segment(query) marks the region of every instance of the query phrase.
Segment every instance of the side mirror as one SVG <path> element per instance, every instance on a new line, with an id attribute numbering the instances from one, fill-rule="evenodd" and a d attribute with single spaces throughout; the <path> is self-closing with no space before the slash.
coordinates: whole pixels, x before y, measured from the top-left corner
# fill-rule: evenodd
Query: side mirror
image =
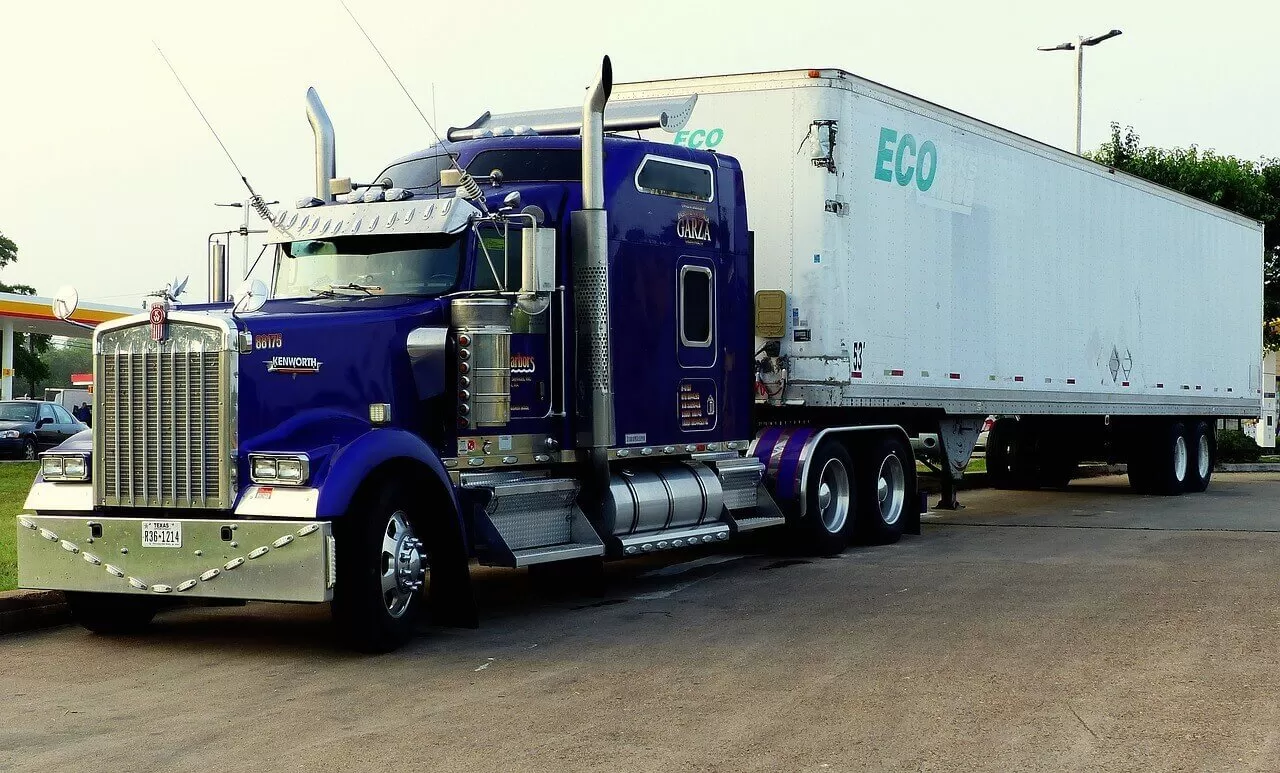
<path id="1" fill-rule="evenodd" d="M 36 423 L 36 427 L 39 428 L 49 424 L 53 424 L 53 419 L 48 417 L 39 417 Z"/>
<path id="2" fill-rule="evenodd" d="M 266 284 L 258 278 L 244 282 L 234 294 L 233 314 L 253 313 L 260 310 L 268 299 L 269 290 Z"/>
<path id="3" fill-rule="evenodd" d="M 555 283 L 555 266 L 556 236 L 554 228 L 538 226 L 527 226 L 521 230 L 522 240 L 522 281 L 521 294 L 526 296 L 543 295 L 551 292 Z"/>
<path id="4" fill-rule="evenodd" d="M 54 298 L 52 305 L 52 309 L 56 318 L 65 321 L 69 319 L 78 308 L 78 292 L 73 286 L 64 286 L 59 288 Z"/>

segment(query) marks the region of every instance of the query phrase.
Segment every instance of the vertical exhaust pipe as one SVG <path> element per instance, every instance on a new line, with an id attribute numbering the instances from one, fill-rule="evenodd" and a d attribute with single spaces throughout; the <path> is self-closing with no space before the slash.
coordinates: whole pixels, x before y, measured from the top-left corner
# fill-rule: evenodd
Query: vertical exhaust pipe
<path id="1" fill-rule="evenodd" d="M 315 197 L 326 202 L 332 202 L 336 199 L 330 190 L 329 181 L 336 176 L 336 145 L 333 125 L 315 89 L 311 86 L 307 92 L 307 117 L 313 131 L 315 146 Z"/>
<path id="2" fill-rule="evenodd" d="M 580 406 L 580 413 L 585 413 L 590 430 L 580 433 L 579 446 L 589 447 L 593 467 L 608 489 L 607 450 L 615 441 L 610 355 L 608 258 L 607 251 L 608 227 L 604 196 L 604 111 L 613 85 L 610 57 L 604 56 L 596 82 L 588 89 L 582 112 L 581 147 L 583 209 L 571 213 L 575 298 L 579 348 L 578 362 L 585 400 Z"/>
<path id="3" fill-rule="evenodd" d="M 227 299 L 227 245 L 221 242 L 214 241 L 210 243 L 208 290 L 208 300 L 212 303 L 225 303 Z"/>

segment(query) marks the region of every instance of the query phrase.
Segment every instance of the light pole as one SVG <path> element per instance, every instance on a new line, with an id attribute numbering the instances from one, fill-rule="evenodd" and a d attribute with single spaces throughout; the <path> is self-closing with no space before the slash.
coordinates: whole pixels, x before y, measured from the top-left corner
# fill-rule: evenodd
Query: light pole
<path id="1" fill-rule="evenodd" d="M 215 203 L 215 206 L 224 207 L 233 207 L 242 208 L 244 212 L 244 221 L 238 232 L 242 236 L 243 244 L 243 263 L 242 278 L 247 278 L 249 271 L 249 242 L 248 238 L 251 233 L 261 233 L 265 231 L 253 231 L 249 230 L 250 220 L 250 213 L 253 209 L 252 199 L 239 202 Z M 278 204 L 278 201 L 262 202 L 268 205 Z"/>
<path id="2" fill-rule="evenodd" d="M 1082 151 L 1081 139 L 1082 127 L 1082 111 L 1083 61 L 1084 47 L 1096 45 L 1108 39 L 1121 35 L 1122 31 L 1118 29 L 1113 29 L 1106 33 L 1090 37 L 1078 37 L 1076 41 L 1063 43 L 1056 46 L 1044 47 L 1037 47 L 1041 51 L 1058 51 L 1063 50 L 1076 52 L 1077 69 L 1076 108 L 1075 152 L 1079 156 Z"/>

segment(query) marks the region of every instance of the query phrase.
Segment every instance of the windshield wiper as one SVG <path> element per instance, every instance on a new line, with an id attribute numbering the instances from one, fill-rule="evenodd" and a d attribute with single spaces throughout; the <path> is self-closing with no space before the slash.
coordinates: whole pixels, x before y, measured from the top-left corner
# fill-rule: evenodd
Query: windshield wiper
<path id="1" fill-rule="evenodd" d="M 371 285 L 363 285 L 352 282 L 345 285 L 336 285 L 332 284 L 319 288 L 310 288 L 310 291 L 320 296 L 331 297 L 336 297 L 342 295 L 351 295 L 355 292 L 361 292 L 367 295 L 380 294 L 383 289 L 381 286 Z M 342 292 L 344 291 L 355 291 L 353 292 Z"/>

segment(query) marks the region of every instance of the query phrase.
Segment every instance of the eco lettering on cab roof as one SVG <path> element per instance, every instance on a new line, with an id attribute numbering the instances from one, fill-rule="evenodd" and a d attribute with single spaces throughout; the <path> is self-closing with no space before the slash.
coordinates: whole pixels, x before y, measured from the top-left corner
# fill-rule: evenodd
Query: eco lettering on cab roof
<path id="1" fill-rule="evenodd" d="M 898 185 L 905 187 L 914 182 L 920 192 L 928 191 L 935 179 L 938 167 L 938 150 L 933 140 L 926 140 L 918 145 L 914 136 L 909 133 L 900 135 L 895 129 L 881 127 L 878 142 L 874 175 L 875 179 L 888 182 L 896 181 Z"/>

